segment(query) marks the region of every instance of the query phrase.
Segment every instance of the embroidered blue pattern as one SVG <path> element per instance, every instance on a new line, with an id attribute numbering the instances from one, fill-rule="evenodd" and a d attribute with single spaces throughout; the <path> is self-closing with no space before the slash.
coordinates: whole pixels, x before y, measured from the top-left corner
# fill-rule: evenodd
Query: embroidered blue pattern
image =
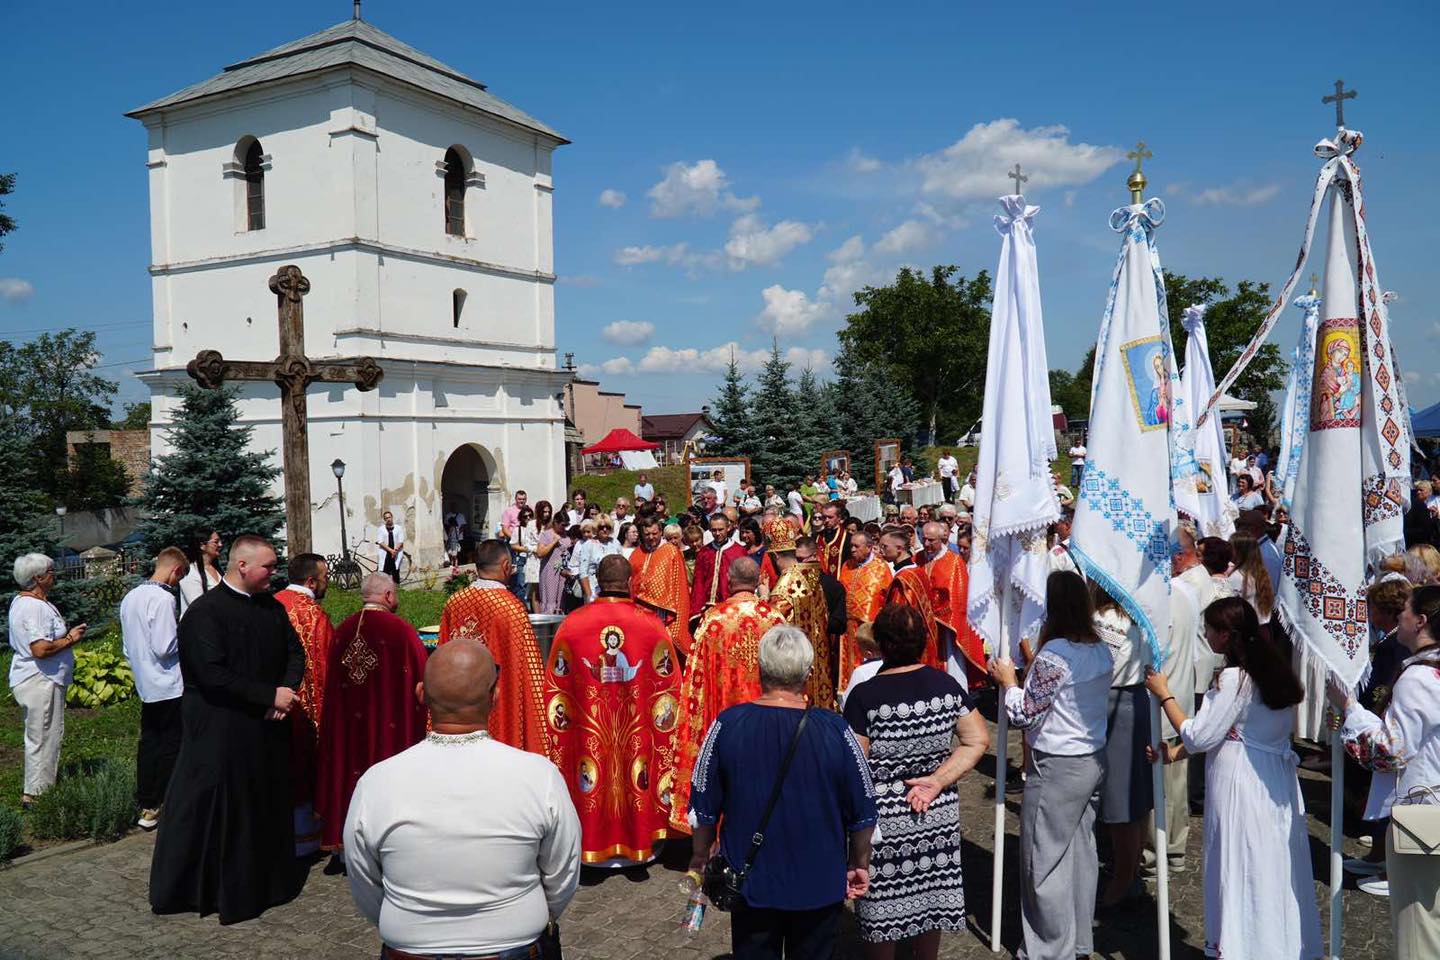
<path id="1" fill-rule="evenodd" d="M 1089 462 L 1086 466 L 1081 485 L 1081 496 L 1090 508 L 1109 521 L 1114 531 L 1123 535 L 1138 547 L 1148 560 L 1164 570 L 1169 564 L 1169 542 L 1164 525 L 1152 516 L 1141 501 L 1122 488 L 1120 482 Z"/>
<path id="2" fill-rule="evenodd" d="M 722 723 L 717 719 L 712 725 L 708 732 L 700 750 L 692 776 L 692 791 L 703 793 L 707 787 L 713 756 L 714 748 Z"/>

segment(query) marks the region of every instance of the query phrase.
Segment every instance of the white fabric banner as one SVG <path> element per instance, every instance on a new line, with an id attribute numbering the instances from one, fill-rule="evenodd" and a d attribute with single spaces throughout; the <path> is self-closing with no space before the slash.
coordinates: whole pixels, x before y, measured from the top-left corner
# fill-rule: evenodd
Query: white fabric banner
<path id="1" fill-rule="evenodd" d="M 1157 198 L 1114 211 L 1110 227 L 1124 235 L 1097 341 L 1086 467 L 1081 481 L 1070 547 L 1087 577 L 1099 583 L 1121 604 L 1145 636 L 1153 666 L 1162 665 L 1170 627 L 1170 542 L 1175 520 L 1172 423 L 1188 417 L 1170 340 L 1163 275 L 1153 234 L 1164 218 L 1164 206 Z"/>
<path id="2" fill-rule="evenodd" d="M 999 200 L 1003 212 L 993 220 L 1002 238 L 992 313 L 982 420 L 984 425 L 976 470 L 972 549 L 969 574 L 968 618 L 993 655 L 1019 659 L 1019 640 L 1036 636 L 1044 616 L 1045 582 L 1048 575 L 1047 530 L 1060 516 L 1049 464 L 1056 456 L 1036 252 L 1031 223 L 1039 208 L 1026 205 L 1022 195 L 1006 195 Z"/>
<path id="3" fill-rule="evenodd" d="M 1311 388 L 1291 507 L 1291 522 L 1284 539 L 1282 575 L 1276 605 L 1283 621 L 1304 644 L 1307 657 L 1320 657 L 1347 686 L 1355 686 L 1368 668 L 1368 624 L 1364 591 L 1370 570 L 1383 556 L 1403 550 L 1403 514 L 1409 499 L 1408 485 L 1389 473 L 1398 466 L 1408 479 L 1409 450 L 1395 416 L 1394 387 L 1388 325 L 1365 229 L 1358 171 L 1344 158 L 1340 175 L 1323 187 L 1330 203 L 1322 302 L 1314 341 L 1313 362 Z"/>
<path id="4" fill-rule="evenodd" d="M 1304 313 L 1300 335 L 1291 359 L 1291 366 L 1287 378 L 1282 417 L 1282 436 L 1279 457 L 1275 473 L 1281 504 L 1289 511 L 1292 505 L 1295 483 L 1299 473 L 1300 455 L 1308 432 L 1314 364 L 1315 337 L 1319 322 L 1320 296 L 1308 294 L 1293 301 Z"/>
<path id="5" fill-rule="evenodd" d="M 1238 511 L 1228 494 L 1228 457 L 1220 416 L 1210 418 L 1200 429 L 1187 426 L 1186 436 L 1175 441 L 1188 446 L 1186 474 L 1176 477 L 1175 494 L 1178 509 L 1193 517 L 1201 537 L 1219 537 L 1228 540 L 1233 534 Z M 1182 323 L 1187 333 L 1185 363 L 1181 376 L 1181 394 L 1184 399 L 1183 409 L 1189 413 L 1202 409 L 1214 389 L 1215 382 L 1208 350 L 1208 340 L 1204 323 L 1205 305 L 1193 305 L 1185 310 Z"/>

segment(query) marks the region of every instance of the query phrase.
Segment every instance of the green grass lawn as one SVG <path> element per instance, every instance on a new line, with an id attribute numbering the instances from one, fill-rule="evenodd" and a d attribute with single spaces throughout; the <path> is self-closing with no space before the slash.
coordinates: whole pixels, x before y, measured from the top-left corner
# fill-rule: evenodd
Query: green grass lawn
<path id="1" fill-rule="evenodd" d="M 677 512 L 689 504 L 684 465 L 672 465 L 645 471 L 616 470 L 606 473 L 588 473 L 578 475 L 572 479 L 571 490 L 584 489 L 590 502 L 597 504 L 604 510 L 610 510 L 619 496 L 633 501 L 633 490 L 639 472 L 644 472 L 658 494 L 663 494 L 672 513 Z"/>

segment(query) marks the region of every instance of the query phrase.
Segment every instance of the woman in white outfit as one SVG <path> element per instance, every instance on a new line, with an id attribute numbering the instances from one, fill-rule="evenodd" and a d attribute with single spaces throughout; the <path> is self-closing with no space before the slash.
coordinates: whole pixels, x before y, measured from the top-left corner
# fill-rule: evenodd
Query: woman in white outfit
<path id="1" fill-rule="evenodd" d="M 87 628 L 84 623 L 68 629 L 62 616 L 47 597 L 56 580 L 52 559 L 43 554 L 33 553 L 16 558 L 12 574 L 20 589 L 8 609 L 8 641 L 14 653 L 9 672 L 9 685 L 24 717 L 24 774 L 22 806 L 27 807 L 55 782 L 63 736 L 65 696 L 75 668 L 72 647 L 84 637 Z"/>
<path id="2" fill-rule="evenodd" d="M 1385 847 L 1395 956 L 1399 960 L 1440 958 L 1440 856 L 1401 852 L 1395 848 L 1408 837 L 1420 846 L 1436 843 L 1434 822 L 1412 821 L 1416 805 L 1440 805 L 1440 641 L 1440 586 L 1417 586 L 1399 617 L 1397 637 L 1409 654 L 1391 688 L 1390 701 L 1375 713 L 1361 706 L 1350 694 L 1332 681 L 1327 692 L 1332 703 L 1344 710 L 1343 740 L 1350 756 L 1376 772 L 1376 786 L 1384 775 L 1393 781 L 1389 812 L 1391 820 Z"/>
<path id="3" fill-rule="evenodd" d="M 1166 764 L 1196 753 L 1207 753 L 1204 825 L 1205 956 L 1230 960 L 1311 960 L 1323 954 L 1305 814 L 1297 774 L 1298 758 L 1291 748 L 1295 708 L 1304 693 L 1287 655 L 1261 630 L 1255 610 L 1243 598 L 1229 597 L 1213 601 L 1204 612 L 1205 638 L 1212 649 L 1225 657 L 1225 664 L 1193 718 L 1187 718 L 1163 674 L 1148 669 L 1146 682 L 1183 743 L 1162 745 Z"/>

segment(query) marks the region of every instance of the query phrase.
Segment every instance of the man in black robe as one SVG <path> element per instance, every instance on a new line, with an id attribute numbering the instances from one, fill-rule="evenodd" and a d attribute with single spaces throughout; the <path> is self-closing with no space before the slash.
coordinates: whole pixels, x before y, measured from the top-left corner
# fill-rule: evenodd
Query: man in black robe
<path id="1" fill-rule="evenodd" d="M 277 554 L 264 538 L 247 535 L 235 539 L 223 583 L 194 602 L 180 624 L 178 643 L 184 690 L 182 703 L 183 741 L 167 795 L 151 868 L 150 901 L 154 913 L 217 912 L 222 925 L 250 919 L 298 894 L 304 877 L 295 860 L 289 761 L 291 724 L 287 718 L 305 670 L 305 654 L 283 606 L 268 592 Z"/>

